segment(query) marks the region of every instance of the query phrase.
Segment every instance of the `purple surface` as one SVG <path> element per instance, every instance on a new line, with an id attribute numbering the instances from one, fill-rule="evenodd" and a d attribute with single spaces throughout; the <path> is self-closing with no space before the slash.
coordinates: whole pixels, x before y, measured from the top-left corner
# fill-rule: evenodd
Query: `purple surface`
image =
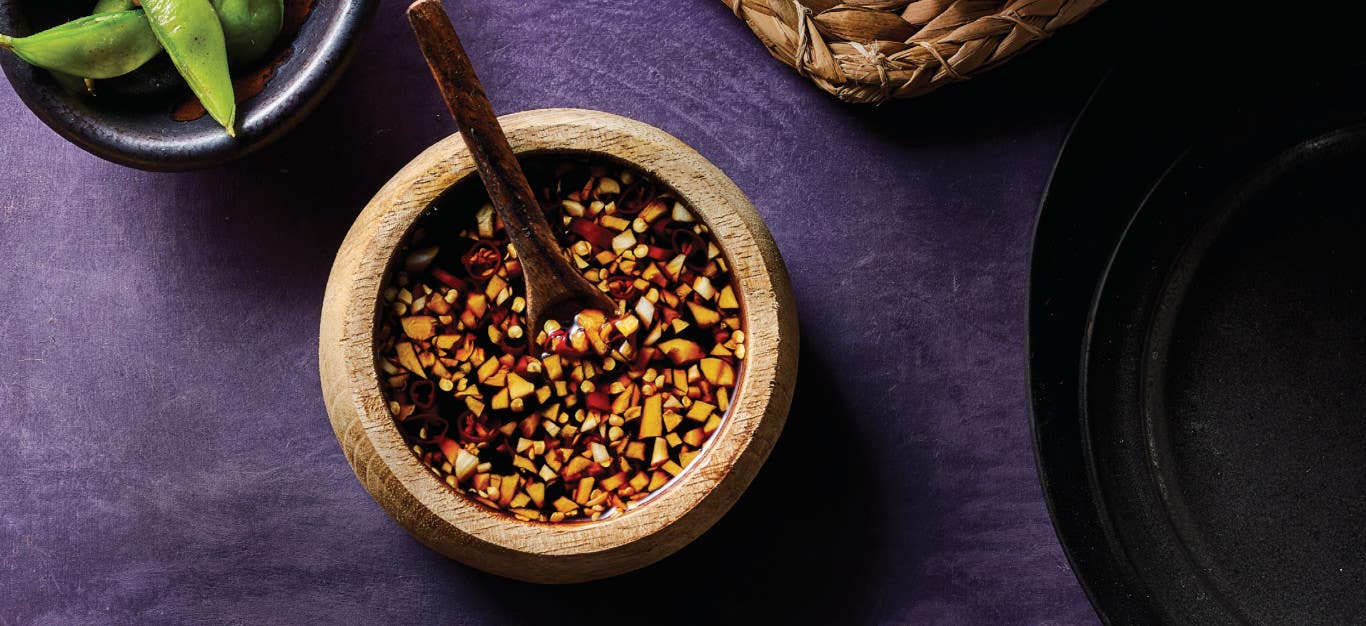
<path id="1" fill-rule="evenodd" d="M 452 129 L 402 17 L 403 2 L 386 2 L 347 75 L 319 110 L 288 138 L 252 158 L 218 170 L 172 175 L 143 173 L 108 164 L 64 142 L 29 113 L 6 86 L 0 92 L 0 486 L 0 624 L 165 623 L 491 623 L 694 619 L 701 616 L 799 621 L 954 623 L 1088 623 L 1096 620 L 1050 527 L 1030 450 L 1024 346 L 1027 255 L 1033 216 L 1056 150 L 1095 77 L 1085 38 L 1068 33 L 1001 71 L 921 100 L 871 109 L 842 106 L 775 61 L 721 3 L 477 3 L 462 1 L 449 7 L 499 112 L 561 105 L 607 110 L 655 124 L 692 145 L 732 177 L 766 217 L 792 274 L 804 334 L 800 384 L 789 426 L 764 471 L 733 511 L 701 539 L 658 565 L 615 580 L 579 586 L 540 587 L 494 578 L 437 556 L 406 535 L 365 493 L 343 459 L 324 414 L 315 362 L 319 307 L 333 252 L 362 204 L 402 164 Z"/>

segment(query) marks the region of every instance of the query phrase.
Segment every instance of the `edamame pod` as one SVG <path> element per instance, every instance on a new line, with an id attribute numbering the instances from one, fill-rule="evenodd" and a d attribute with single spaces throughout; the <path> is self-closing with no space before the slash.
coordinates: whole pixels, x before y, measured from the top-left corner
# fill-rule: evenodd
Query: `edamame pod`
<path id="1" fill-rule="evenodd" d="M 99 0 L 92 11 L 92 14 L 101 14 L 134 9 L 137 5 L 131 0 Z"/>
<path id="2" fill-rule="evenodd" d="M 95 94 L 94 81 L 90 78 L 81 78 L 54 71 L 52 73 L 59 84 L 72 93 L 83 91 L 91 95 Z M 132 0 L 99 0 L 92 11 L 92 15 L 130 10 L 138 8 Z M 76 87 L 79 82 L 79 88 Z"/>
<path id="3" fill-rule="evenodd" d="M 160 52 L 161 48 L 140 9 L 84 17 L 26 37 L 16 38 L 0 35 L 0 48 L 11 50 L 28 63 L 51 70 L 89 78 L 110 78 L 125 74 L 139 67 Z"/>
<path id="4" fill-rule="evenodd" d="M 284 9 L 283 0 L 212 0 L 223 29 L 229 61 L 235 65 L 247 65 L 261 60 L 270 49 L 283 25 Z"/>
<path id="5" fill-rule="evenodd" d="M 133 0 L 98 0 L 95 6 L 92 10 L 92 15 L 122 11 L 131 10 L 139 7 L 135 4 Z M 86 93 L 93 95 L 95 92 L 94 81 L 90 78 L 81 78 L 80 80 Z M 53 72 L 59 83 L 69 84 L 63 81 L 64 77 L 68 76 L 57 72 Z"/>
<path id="6" fill-rule="evenodd" d="M 228 66 L 224 33 L 210 0 L 141 0 L 153 33 L 211 117 L 220 123 L 230 136 L 235 136 L 236 103 Z"/>

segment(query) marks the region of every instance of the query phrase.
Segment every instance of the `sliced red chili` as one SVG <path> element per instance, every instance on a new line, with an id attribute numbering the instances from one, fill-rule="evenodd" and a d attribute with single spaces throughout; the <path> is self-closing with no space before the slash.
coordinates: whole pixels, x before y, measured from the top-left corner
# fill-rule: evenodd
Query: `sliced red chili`
<path id="1" fill-rule="evenodd" d="M 569 229 L 594 246 L 604 249 L 611 249 L 614 232 L 592 221 L 580 218 L 574 218 L 569 225 Z"/>
<path id="2" fill-rule="evenodd" d="M 496 274 L 503 261 L 503 257 L 500 247 L 488 241 L 478 241 L 462 256 L 462 262 L 470 276 L 480 280 L 486 280 Z"/>
<path id="3" fill-rule="evenodd" d="M 505 333 L 500 340 L 495 344 L 507 354 L 516 357 L 521 357 L 527 351 L 528 345 L 525 336 L 518 339 L 509 338 Z"/>
<path id="4" fill-rule="evenodd" d="M 679 229 L 674 231 L 672 238 L 673 245 L 676 252 L 685 256 L 685 265 L 695 271 L 701 271 L 705 269 L 708 249 L 707 244 L 694 232 L 690 229 Z"/>
<path id="5" fill-rule="evenodd" d="M 596 391 L 585 395 L 585 402 L 588 408 L 600 411 L 611 411 L 612 405 L 610 397 L 607 393 L 600 391 Z"/>
<path id="6" fill-rule="evenodd" d="M 547 345 L 549 352 L 566 356 L 578 357 L 583 356 L 586 352 L 575 349 L 570 341 L 570 336 L 567 329 L 560 329 L 549 333 L 548 338 Z"/>
<path id="7" fill-rule="evenodd" d="M 433 406 L 435 399 L 435 386 L 430 380 L 418 379 L 410 383 L 407 390 L 409 400 L 414 404 L 418 411 L 429 409 Z"/>
<path id="8" fill-rule="evenodd" d="M 398 421 L 406 425 L 420 423 L 429 417 L 433 413 L 429 410 L 416 409 L 405 417 L 399 418 Z"/>
<path id="9" fill-rule="evenodd" d="M 440 268 L 432 268 L 429 271 L 433 277 L 449 287 L 462 291 L 469 288 L 469 283 L 458 277 Z"/>
<path id="10" fill-rule="evenodd" d="M 485 420 L 466 410 L 461 416 L 459 422 L 459 432 L 463 440 L 475 443 L 482 443 L 492 441 L 500 432 L 490 427 Z"/>
<path id="11" fill-rule="evenodd" d="M 661 218 L 654 221 L 650 226 L 650 230 L 656 234 L 667 239 L 672 226 L 676 228 L 678 226 L 671 221 L 673 220 Z"/>
<path id="12" fill-rule="evenodd" d="M 635 278 L 624 276 L 615 276 L 607 279 L 607 292 L 610 297 L 619 300 L 626 300 L 634 298 L 639 292 L 635 285 Z"/>
<path id="13" fill-rule="evenodd" d="M 673 254 L 671 250 L 667 248 L 651 245 L 648 248 L 647 257 L 655 260 L 666 261 L 672 258 Z"/>
<path id="14" fill-rule="evenodd" d="M 419 442 L 423 444 L 433 444 L 439 439 L 445 436 L 449 429 L 448 421 L 433 413 L 431 414 L 426 414 L 414 437 Z M 426 436 L 423 438 L 424 430 Z"/>
<path id="15" fill-rule="evenodd" d="M 643 184 L 637 183 L 630 186 L 621 196 L 617 201 L 616 205 L 618 214 L 629 216 L 633 216 L 639 214 L 647 204 L 644 200 L 645 194 L 645 188 Z"/>

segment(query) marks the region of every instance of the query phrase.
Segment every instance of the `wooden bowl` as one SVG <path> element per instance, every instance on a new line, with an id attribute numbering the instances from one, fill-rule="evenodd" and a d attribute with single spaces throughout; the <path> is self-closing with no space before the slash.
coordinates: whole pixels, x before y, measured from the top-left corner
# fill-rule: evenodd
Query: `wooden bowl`
<path id="1" fill-rule="evenodd" d="M 798 366 L 798 325 L 788 275 L 770 234 L 746 196 L 721 171 L 679 140 L 644 123 L 601 112 L 557 109 L 523 112 L 500 118 L 513 149 L 519 153 L 563 153 L 603 157 L 627 163 L 669 186 L 709 225 L 728 257 L 741 298 L 748 348 L 731 412 L 703 453 L 669 486 L 639 508 L 598 521 L 553 524 L 522 521 L 484 507 L 440 482 L 412 453 L 390 416 L 375 364 L 374 344 L 382 286 L 398 249 L 416 220 L 447 190 L 477 172 L 461 136 L 453 135 L 428 148 L 391 179 L 368 204 L 348 233 L 332 269 L 323 306 L 320 339 L 320 367 L 324 397 L 335 433 L 359 480 L 386 511 L 416 538 L 444 555 L 488 572 L 532 582 L 565 583 L 603 578 L 639 568 L 671 554 L 704 532 L 732 506 L 766 459 L 786 419 Z"/>
<path id="2" fill-rule="evenodd" d="M 237 138 L 229 138 L 219 124 L 205 115 L 189 121 L 176 120 L 178 108 L 183 119 L 191 93 L 164 52 L 127 76 L 97 82 L 97 96 L 80 95 L 62 87 L 50 72 L 29 65 L 11 53 L 0 53 L 0 65 L 19 97 L 43 122 L 66 139 L 97 156 L 122 165 L 156 171 L 186 170 L 218 165 L 249 154 L 283 136 L 311 112 L 341 76 L 378 4 L 377 0 L 337 0 L 330 2 L 286 0 L 286 22 L 284 31 L 265 60 L 233 71 L 238 82 L 271 75 L 257 93 L 238 104 Z M 25 35 L 89 14 L 94 0 L 0 0 L 0 33 Z"/>

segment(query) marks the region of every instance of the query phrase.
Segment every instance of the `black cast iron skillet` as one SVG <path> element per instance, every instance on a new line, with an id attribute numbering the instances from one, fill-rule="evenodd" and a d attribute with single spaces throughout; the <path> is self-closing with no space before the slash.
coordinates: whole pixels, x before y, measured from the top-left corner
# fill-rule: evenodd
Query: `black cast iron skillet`
<path id="1" fill-rule="evenodd" d="M 1059 160 L 1037 226 L 1031 269 L 1030 359 L 1035 445 L 1042 480 L 1059 537 L 1101 617 L 1111 623 L 1174 623 L 1345 624 L 1366 622 L 1366 177 L 1366 73 L 1355 68 L 1304 79 L 1253 72 L 1213 79 L 1208 74 L 1178 85 L 1137 70 L 1119 69 L 1107 78 L 1077 123 Z"/>

